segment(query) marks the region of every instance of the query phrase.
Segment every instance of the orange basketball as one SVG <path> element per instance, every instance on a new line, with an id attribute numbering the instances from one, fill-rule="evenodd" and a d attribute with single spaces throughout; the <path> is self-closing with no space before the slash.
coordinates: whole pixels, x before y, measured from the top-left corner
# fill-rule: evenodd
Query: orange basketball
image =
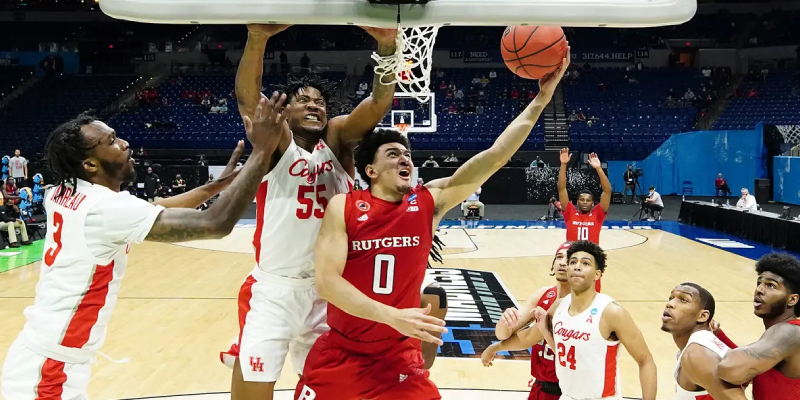
<path id="1" fill-rule="evenodd" d="M 561 64 L 567 50 L 567 42 L 562 28 L 557 26 L 510 26 L 505 29 L 501 42 L 501 52 L 505 63 L 511 71 L 522 78 L 531 79 L 538 79 L 556 70 Z"/>

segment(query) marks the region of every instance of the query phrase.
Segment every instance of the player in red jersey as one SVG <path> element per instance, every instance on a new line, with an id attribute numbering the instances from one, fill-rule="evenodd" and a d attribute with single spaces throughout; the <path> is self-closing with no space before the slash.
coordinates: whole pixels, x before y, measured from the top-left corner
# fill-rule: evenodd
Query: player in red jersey
<path id="1" fill-rule="evenodd" d="M 539 289 L 530 296 L 520 310 L 513 308 L 506 309 L 497 324 L 495 332 L 498 339 L 505 340 L 509 338 L 518 331 L 531 323 L 533 319 L 533 310 L 537 307 L 547 310 L 559 299 L 563 298 L 570 293 L 567 270 L 567 252 L 571 244 L 570 242 L 564 242 L 558 249 L 551 267 L 557 282 L 556 286 L 545 286 Z M 535 380 L 530 383 L 531 390 L 528 400 L 559 400 L 561 393 L 555 371 L 555 355 L 552 349 L 543 340 L 533 346 L 531 352 L 531 375 Z M 488 349 L 493 355 L 496 351 Z"/>
<path id="2" fill-rule="evenodd" d="M 800 399 L 800 320 L 797 319 L 800 314 L 800 260 L 786 254 L 773 253 L 764 256 L 756 264 L 756 272 L 759 274 L 754 299 L 754 313 L 763 320 L 766 331 L 756 343 L 729 351 L 718 365 L 718 374 L 720 378 L 734 385 L 742 385 L 752 380 L 754 400 L 767 400 Z M 728 340 L 726 344 L 733 348 L 737 347 Z"/>
<path id="3" fill-rule="evenodd" d="M 601 229 L 610 205 L 612 190 L 610 182 L 602 169 L 600 160 L 595 153 L 591 153 L 588 158 L 589 165 L 595 169 L 599 175 L 602 188 L 602 192 L 599 205 L 595 205 L 592 192 L 586 189 L 581 190 L 578 196 L 576 208 L 570 200 L 567 188 L 567 166 L 572 156 L 567 147 L 561 150 L 560 159 L 561 163 L 558 180 L 559 199 L 564 208 L 563 215 L 567 231 L 566 240 L 572 242 L 584 240 L 599 244 Z M 598 293 L 601 289 L 601 282 L 599 278 L 594 286 Z"/>
<path id="4" fill-rule="evenodd" d="M 438 389 L 428 378 L 429 372 L 423 369 L 420 340 L 443 344 L 429 332 L 446 332 L 443 321 L 428 314 L 430 308 L 420 309 L 420 290 L 435 228 L 446 212 L 462 202 L 510 159 L 525 141 L 568 66 L 568 53 L 558 73 L 540 80 L 541 91 L 529 106 L 508 126 L 491 147 L 471 158 L 450 177 L 434 180 L 423 186 L 410 184 L 413 168 L 407 138 L 396 130 L 377 130 L 363 139 L 356 152 L 355 160 L 359 175 L 369 179 L 370 189 L 333 197 L 327 208 L 315 249 L 315 269 L 319 296 L 329 302 L 328 315 L 329 332 L 322 335 L 312 347 L 294 395 L 297 400 L 382 400 L 399 399 L 430 400 L 441 399 Z"/>

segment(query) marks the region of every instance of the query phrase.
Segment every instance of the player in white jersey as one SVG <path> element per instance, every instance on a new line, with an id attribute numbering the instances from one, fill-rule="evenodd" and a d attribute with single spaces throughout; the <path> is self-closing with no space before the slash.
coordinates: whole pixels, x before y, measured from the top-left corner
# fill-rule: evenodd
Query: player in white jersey
<path id="1" fill-rule="evenodd" d="M 547 311 L 539 307 L 534 310 L 535 326 L 529 329 L 521 330 L 498 346 L 497 350 L 515 351 L 529 348 L 544 338 L 556 355 L 556 372 L 562 393 L 561 400 L 622 400 L 619 384 L 618 347 L 621 342 L 638 365 L 643 400 L 655 400 L 657 389 L 657 370 L 652 356 L 641 332 L 625 309 L 607 295 L 598 293 L 594 289 L 595 281 L 600 278 L 606 268 L 606 254 L 598 245 L 587 241 L 577 241 L 568 249 L 570 293 Z"/>
<path id="2" fill-rule="evenodd" d="M 50 169 L 57 178 L 58 184 L 44 194 L 48 226 L 34 304 L 25 310 L 26 324 L 7 354 L 0 379 L 0 391 L 6 400 L 59 399 L 86 399 L 90 373 L 90 362 L 106 338 L 107 326 L 115 305 L 131 245 L 145 240 L 171 242 L 223 237 L 229 234 L 254 197 L 260 181 L 267 169 L 269 156 L 277 145 L 281 130 L 289 131 L 284 117 L 273 111 L 283 103 L 275 97 L 269 103 L 261 101 L 252 120 L 245 119 L 247 135 L 253 146 L 253 152 L 241 170 L 234 174 L 233 170 L 245 143 L 240 141 L 224 175 L 229 177 L 153 205 L 120 190 L 122 183 L 135 180 L 134 164 L 128 142 L 118 137 L 113 129 L 91 117 L 83 115 L 58 127 L 49 137 L 44 153 Z M 193 209 L 226 188 L 216 202 L 205 212 Z"/>
<path id="3" fill-rule="evenodd" d="M 717 373 L 717 367 L 729 349 L 713 332 L 711 325 L 715 311 L 715 301 L 712 295 L 704 288 L 694 283 L 688 282 L 676 286 L 672 291 L 662 317 L 662 330 L 671 334 L 679 350 L 674 375 L 676 382 L 676 400 L 746 400 L 745 392 L 741 387 L 732 385 L 720 379 Z"/>
<path id="4" fill-rule="evenodd" d="M 302 373 L 306 356 L 317 337 L 327 330 L 326 317 L 327 303 L 318 298 L 314 278 L 313 247 L 328 202 L 335 194 L 349 192 L 354 174 L 353 149 L 357 141 L 374 129 L 392 107 L 395 84 L 384 84 L 376 73 L 372 95 L 363 100 L 350 114 L 327 119 L 334 85 L 313 75 L 307 75 L 299 79 L 290 78 L 282 90 L 289 96 L 286 108 L 291 131 L 282 138 L 272 157 L 269 170 L 258 190 L 256 231 L 254 237 L 256 265 L 241 287 L 239 295 L 239 340 L 225 353 L 220 354 L 222 361 L 234 367 L 231 390 L 233 400 L 270 400 L 288 353 L 296 374 Z M 236 91 L 240 114 L 250 116 L 261 94 L 264 50 L 268 39 L 288 27 L 284 25 L 249 25 L 247 42 L 236 76 Z M 365 28 L 378 42 L 377 54 L 388 57 L 396 52 L 396 29 Z"/>

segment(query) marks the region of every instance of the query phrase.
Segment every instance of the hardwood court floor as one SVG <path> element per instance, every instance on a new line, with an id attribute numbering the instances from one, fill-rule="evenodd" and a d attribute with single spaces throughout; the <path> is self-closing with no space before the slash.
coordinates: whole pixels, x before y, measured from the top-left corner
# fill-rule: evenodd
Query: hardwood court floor
<path id="1" fill-rule="evenodd" d="M 108 338 L 102 350 L 111 358 L 128 362 L 116 363 L 98 356 L 89 389 L 89 396 L 95 400 L 219 392 L 229 391 L 230 370 L 219 363 L 218 352 L 227 348 L 237 333 L 236 298 L 240 284 L 253 267 L 250 243 L 253 228 L 236 228 L 231 236 L 216 242 L 196 242 L 180 246 L 146 242 L 133 248 L 117 307 L 110 324 Z M 752 294 L 755 282 L 754 261 L 713 247 L 658 230 L 604 230 L 601 239 L 609 254 L 609 266 L 603 280 L 603 291 L 618 300 L 632 315 L 643 332 L 658 365 L 659 399 L 671 399 L 675 393 L 672 373 L 677 349 L 668 334 L 660 332 L 660 317 L 671 289 L 680 282 L 691 281 L 701 284 L 714 293 L 717 303 L 717 317 L 730 337 L 741 344 L 757 340 L 764 329 L 752 312 Z M 561 229 L 502 230 L 486 229 L 446 229 L 440 234 L 447 244 L 444 268 L 468 269 L 494 272 L 503 280 L 511 295 L 522 301 L 536 288 L 554 282 L 548 274 L 555 249 L 565 236 Z M 492 368 L 484 368 L 476 358 L 440 358 L 432 369 L 432 379 L 442 388 L 464 389 L 527 390 L 530 367 L 527 361 L 498 361 Z M 34 289 L 38 276 L 38 262 L 31 265 L 0 274 L 0 319 L 3 329 L 0 338 L 0 363 L 23 324 L 22 310 L 33 302 Z M 630 397 L 640 397 L 637 367 L 624 350 L 621 355 L 622 393 Z M 445 399 L 490 398 L 497 399 L 528 398 L 524 393 L 449 395 L 445 392 Z M 288 363 L 278 384 L 279 388 L 293 388 L 297 379 Z M 285 391 L 275 398 L 291 398 Z"/>

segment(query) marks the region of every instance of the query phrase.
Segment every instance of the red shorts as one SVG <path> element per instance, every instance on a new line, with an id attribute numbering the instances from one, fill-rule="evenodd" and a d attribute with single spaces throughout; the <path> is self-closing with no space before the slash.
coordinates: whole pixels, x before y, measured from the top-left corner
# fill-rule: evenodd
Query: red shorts
<path id="1" fill-rule="evenodd" d="M 333 330 L 319 337 L 312 347 L 306 361 L 303 374 L 296 387 L 295 400 L 359 400 L 363 399 L 376 400 L 440 400 L 441 396 L 435 384 L 428 379 L 430 372 L 423 369 L 424 363 L 421 353 L 419 341 L 409 338 L 394 344 L 386 352 L 370 354 L 367 343 L 359 346 L 365 353 L 350 350 L 340 342 L 348 341 Z"/>
<path id="2" fill-rule="evenodd" d="M 545 393 L 542 390 L 541 386 L 534 383 L 531 387 L 531 391 L 529 395 L 528 400 L 559 400 L 561 396 Z"/>

